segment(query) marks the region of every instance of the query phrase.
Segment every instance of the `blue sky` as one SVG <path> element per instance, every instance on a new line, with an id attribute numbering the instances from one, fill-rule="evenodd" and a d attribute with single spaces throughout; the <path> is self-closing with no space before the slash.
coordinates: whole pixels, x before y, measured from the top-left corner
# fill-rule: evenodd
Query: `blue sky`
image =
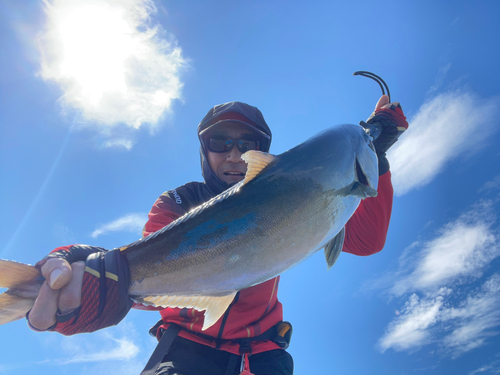
<path id="1" fill-rule="evenodd" d="M 500 156 L 498 136 L 500 108 L 497 72 L 500 50 L 495 38 L 500 34 L 500 4 L 496 1 L 341 2 L 337 1 L 191 1 L 28 1 L 4 1 L 0 5 L 0 212 L 0 257 L 33 264 L 56 246 L 81 242 L 111 248 L 137 240 L 152 203 L 161 193 L 189 181 L 201 180 L 196 126 L 211 106 L 236 99 L 259 107 L 273 131 L 272 153 L 281 153 L 331 125 L 367 119 L 381 94 L 376 83 L 351 73 L 366 69 L 382 76 L 390 86 L 393 100 L 401 102 L 411 127 L 389 153 L 396 195 L 387 243 L 382 253 L 362 259 L 345 253 L 328 273 L 321 253 L 283 275 L 278 298 L 284 303 L 285 318 L 295 326 L 291 349 L 297 374 L 500 374 L 500 253 L 499 240 Z M 140 373 L 156 343 L 146 332 L 159 318 L 156 312 L 132 311 L 120 325 L 100 332 L 69 337 L 31 332 L 23 320 L 0 327 L 0 374 L 73 374 Z"/>

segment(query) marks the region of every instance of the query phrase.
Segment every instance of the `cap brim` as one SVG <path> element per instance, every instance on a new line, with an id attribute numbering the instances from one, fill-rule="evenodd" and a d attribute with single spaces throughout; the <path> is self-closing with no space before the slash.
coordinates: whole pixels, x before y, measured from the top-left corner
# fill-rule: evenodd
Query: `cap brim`
<path id="1" fill-rule="evenodd" d="M 209 130 L 223 123 L 233 122 L 240 123 L 245 125 L 255 133 L 256 133 L 264 138 L 269 140 L 270 136 L 254 126 L 243 121 L 232 119 L 225 119 L 220 121 L 219 121 L 211 125 L 199 133 L 199 137 L 203 137 Z"/>

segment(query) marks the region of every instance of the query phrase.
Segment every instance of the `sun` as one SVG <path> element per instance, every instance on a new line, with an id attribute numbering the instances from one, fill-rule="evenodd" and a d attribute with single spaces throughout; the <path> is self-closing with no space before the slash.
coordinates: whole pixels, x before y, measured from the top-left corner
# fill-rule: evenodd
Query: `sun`
<path id="1" fill-rule="evenodd" d="M 76 81 L 80 87 L 80 94 L 91 103 L 97 104 L 105 92 L 125 92 L 127 87 L 125 77 L 126 69 L 125 62 L 129 58 L 134 47 L 134 41 L 131 36 L 133 31 L 120 9 L 112 8 L 104 4 L 100 5 L 93 4 L 63 8 L 57 13 L 53 30 L 58 34 L 61 49 L 60 74 L 67 79 Z"/>
<path id="2" fill-rule="evenodd" d="M 40 75 L 43 80 L 56 83 L 62 92 L 59 102 L 63 115 L 74 114 L 79 116 L 78 126 L 92 126 L 104 131 L 124 125 L 137 129 L 144 124 L 153 128 L 157 126 L 164 113 L 170 110 L 173 100 L 180 98 L 183 85 L 179 76 L 187 65 L 175 37 L 166 31 L 156 19 L 157 10 L 152 0 L 43 0 L 45 8 L 46 23 L 38 32 L 37 45 L 40 55 Z"/>

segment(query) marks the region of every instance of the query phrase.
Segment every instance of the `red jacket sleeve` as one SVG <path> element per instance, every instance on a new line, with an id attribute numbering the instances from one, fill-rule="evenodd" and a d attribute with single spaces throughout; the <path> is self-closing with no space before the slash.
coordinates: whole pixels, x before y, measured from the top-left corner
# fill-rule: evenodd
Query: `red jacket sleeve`
<path id="1" fill-rule="evenodd" d="M 393 194 L 393 189 L 391 181 L 391 172 L 390 171 L 379 177 L 378 192 L 377 197 L 362 200 L 358 208 L 346 225 L 346 230 L 343 251 L 353 254 L 364 256 L 373 254 L 382 250 L 385 244 L 387 234 L 392 210 Z"/>

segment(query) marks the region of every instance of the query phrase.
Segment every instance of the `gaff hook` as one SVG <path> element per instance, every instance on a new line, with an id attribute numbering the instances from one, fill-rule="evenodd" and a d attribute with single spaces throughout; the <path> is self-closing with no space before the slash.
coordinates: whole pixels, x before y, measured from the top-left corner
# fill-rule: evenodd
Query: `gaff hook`
<path id="1" fill-rule="evenodd" d="M 385 95 L 384 86 L 389 98 L 389 104 L 391 101 L 390 92 L 388 87 L 384 80 L 376 74 L 366 71 L 357 71 L 353 73 L 354 76 L 358 75 L 373 79 L 378 83 L 382 91 L 382 94 Z M 367 134 L 371 136 L 373 140 L 377 139 L 382 132 L 383 129 L 381 124 L 377 122 L 369 124 L 363 121 L 359 124 L 364 127 Z"/>
<path id="2" fill-rule="evenodd" d="M 391 98 L 389 89 L 387 85 L 383 79 L 379 76 L 373 73 L 366 71 L 357 71 L 353 73 L 354 76 L 358 75 L 373 79 L 374 80 L 378 83 L 382 91 L 382 94 L 385 95 L 384 87 L 386 88 L 387 94 L 389 98 L 389 102 L 391 102 Z"/>

